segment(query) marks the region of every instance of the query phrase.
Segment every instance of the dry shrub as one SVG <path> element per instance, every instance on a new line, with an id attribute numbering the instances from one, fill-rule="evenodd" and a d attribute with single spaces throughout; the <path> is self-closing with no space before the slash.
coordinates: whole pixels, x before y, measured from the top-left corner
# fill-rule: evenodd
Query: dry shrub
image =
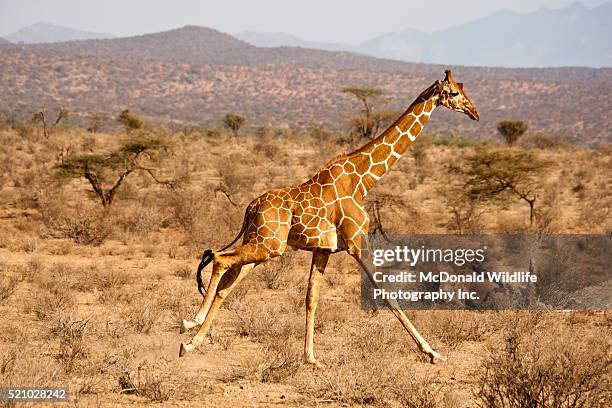
<path id="1" fill-rule="evenodd" d="M 612 217 L 609 216 L 612 212 L 612 201 L 609 193 L 606 189 L 602 189 L 587 199 L 581 201 L 579 208 L 578 206 L 579 216 L 579 220 L 582 231 L 580 232 L 601 233 L 610 233 L 612 230 Z"/>
<path id="2" fill-rule="evenodd" d="M 271 160 L 277 158 L 281 152 L 277 142 L 271 137 L 266 136 L 258 139 L 253 148 L 254 152 L 261 156 L 263 156 Z"/>
<path id="3" fill-rule="evenodd" d="M 249 362 L 247 369 L 250 377 L 264 383 L 279 383 L 287 380 L 294 376 L 302 364 L 302 350 L 295 342 L 287 343 L 277 341 L 269 344 L 265 347 L 262 354 Z"/>
<path id="4" fill-rule="evenodd" d="M 187 288 L 183 285 L 178 287 L 174 286 L 174 285 L 164 290 L 159 292 L 159 308 L 163 311 L 168 312 L 171 320 L 171 330 L 178 328 L 179 324 L 182 320 L 195 314 L 196 302 L 199 302 L 199 294 L 192 288 Z"/>
<path id="5" fill-rule="evenodd" d="M 428 332 L 437 337 L 451 349 L 455 349 L 463 343 L 469 341 L 477 342 L 482 341 L 495 330 L 488 317 L 487 313 L 475 311 L 464 311 L 448 310 L 446 311 L 429 311 L 420 315 L 419 321 L 422 321 Z"/>
<path id="6" fill-rule="evenodd" d="M 318 330 L 322 332 L 333 332 L 343 325 L 347 318 L 347 314 L 345 308 L 334 303 L 328 302 L 320 302 L 316 315 L 315 324 L 315 330 Z M 303 313 L 304 309 L 299 312 Z"/>
<path id="7" fill-rule="evenodd" d="M 27 312 L 34 312 L 38 318 L 42 320 L 54 317 L 59 312 L 70 310 L 75 306 L 76 302 L 75 294 L 70 289 L 65 281 L 48 280 L 44 285 L 46 287 L 36 295 L 27 303 L 25 308 Z"/>
<path id="8" fill-rule="evenodd" d="M 462 406 L 456 401 L 450 398 L 445 398 L 442 392 L 442 387 L 433 376 L 417 379 L 416 377 L 408 375 L 394 377 L 390 386 L 391 393 L 396 401 L 403 407 L 410 408 L 450 408 Z M 410 370 L 409 366 L 404 368 Z"/>
<path id="9" fill-rule="evenodd" d="M 18 281 L 17 277 L 5 275 L 3 274 L 0 278 L 0 303 L 4 301 L 10 297 L 14 292 L 16 288 Z"/>
<path id="10" fill-rule="evenodd" d="M 268 289 L 280 289 L 285 287 L 287 283 L 287 276 L 293 268 L 295 263 L 295 258 L 292 251 L 288 251 L 283 255 L 269 261 L 259 267 L 256 273 L 259 278 L 263 281 Z"/>
<path id="11" fill-rule="evenodd" d="M 168 191 L 164 197 L 164 206 L 170 210 L 170 218 L 166 221 L 177 226 L 188 232 L 192 231 L 206 209 L 206 203 L 210 201 L 208 195 L 201 191 L 197 191 L 193 189 L 177 189 Z"/>
<path id="12" fill-rule="evenodd" d="M 21 271 L 21 275 L 22 280 L 29 282 L 33 282 L 36 277 L 40 276 L 45 269 L 44 262 L 41 258 L 37 257 L 28 260 L 26 264 Z"/>
<path id="13" fill-rule="evenodd" d="M 46 203 L 42 208 L 43 221 L 50 236 L 56 238 L 66 238 L 71 240 L 80 245 L 88 245 L 97 246 L 103 243 L 112 231 L 111 225 L 108 219 L 107 214 L 104 210 L 94 206 L 81 203 L 75 208 L 62 207 L 63 202 L 59 200 Z"/>
<path id="14" fill-rule="evenodd" d="M 381 377 L 380 362 L 373 361 L 357 360 L 357 361 L 341 365 L 333 368 L 333 374 L 330 369 L 318 374 L 316 383 L 311 385 L 310 393 L 319 398 L 325 400 L 334 401 L 346 404 L 371 405 L 376 404 L 384 405 L 386 399 L 385 392 L 388 386 Z"/>
<path id="15" fill-rule="evenodd" d="M 238 337 L 235 333 L 220 332 L 213 327 L 210 332 L 210 338 L 212 344 L 218 345 L 224 350 L 229 350 L 236 341 Z"/>
<path id="16" fill-rule="evenodd" d="M 76 368 L 79 361 L 87 356 L 87 351 L 85 346 L 84 337 L 88 322 L 87 320 L 77 320 L 70 314 L 61 315 L 60 313 L 57 317 L 51 328 L 51 333 L 59 339 L 59 349 L 56 357 L 62 366 L 65 373 L 70 373 Z"/>
<path id="17" fill-rule="evenodd" d="M 138 333 L 149 333 L 160 319 L 163 311 L 158 298 L 149 296 L 145 297 L 139 297 L 131 301 L 122 312 L 123 317 L 127 327 L 132 329 Z"/>
<path id="18" fill-rule="evenodd" d="M 272 308 L 265 308 L 253 301 L 246 301 L 241 303 L 235 311 L 238 318 L 238 332 L 240 336 L 251 337 L 255 339 L 264 337 L 267 335 L 269 336 L 273 327 L 276 322 L 274 318 Z"/>
<path id="19" fill-rule="evenodd" d="M 154 207 L 146 207 L 142 205 L 138 205 L 134 210 L 122 213 L 118 218 L 118 222 L 124 231 L 131 235 L 134 235 L 141 238 L 146 237 L 155 232 L 164 224 L 165 220 L 164 216 Z"/>
<path id="20" fill-rule="evenodd" d="M 190 279 L 194 277 L 194 272 L 192 267 L 185 265 L 178 265 L 174 270 L 174 275 L 182 279 Z"/>
<path id="21" fill-rule="evenodd" d="M 252 285 L 248 285 L 251 281 L 248 277 L 235 287 L 225 299 L 221 307 L 230 310 L 239 310 L 243 306 L 241 306 L 250 290 L 252 289 Z"/>
<path id="22" fill-rule="evenodd" d="M 550 149 L 560 149 L 569 147 L 567 141 L 560 137 L 546 133 L 532 133 L 534 134 L 529 134 L 522 138 L 520 142 L 521 147 L 530 148 L 543 149 L 541 150 Z"/>
<path id="23" fill-rule="evenodd" d="M 167 361 L 163 360 L 151 361 L 153 362 L 145 361 L 137 364 L 131 356 L 119 363 L 120 367 L 120 372 L 116 378 L 120 387 L 120 393 L 125 394 L 133 394 L 144 397 L 153 402 L 161 402 L 168 401 L 176 392 L 176 385 L 171 381 L 172 371 Z"/>
<path id="24" fill-rule="evenodd" d="M 561 208 L 560 208 L 558 192 L 552 189 L 547 190 L 541 199 L 541 202 L 539 207 L 535 214 L 535 222 L 533 227 L 538 234 L 553 234 L 558 232 L 561 228 L 560 222 L 562 218 Z"/>
<path id="25" fill-rule="evenodd" d="M 364 356 L 372 355 L 379 359 L 386 351 L 391 349 L 400 354 L 405 354 L 409 352 L 408 343 L 409 339 L 399 323 L 396 319 L 384 318 L 379 312 L 375 315 L 371 317 L 357 330 L 352 338 L 351 342 L 354 347 L 355 352 Z"/>
<path id="26" fill-rule="evenodd" d="M 574 332 L 569 327 L 561 332 L 527 332 L 516 330 L 506 336 L 503 350 L 493 350 L 493 354 L 482 363 L 478 382 L 479 388 L 477 395 L 481 407 L 503 407 L 516 408 L 529 407 L 556 408 L 605 407 L 609 405 L 612 394 L 609 383 L 611 361 L 606 336 L 584 336 Z"/>
<path id="27" fill-rule="evenodd" d="M 392 407 L 398 406 L 416 408 L 451 408 L 458 407 L 457 403 L 443 395 L 441 386 L 436 378 L 432 376 L 416 376 L 414 368 L 414 361 L 405 360 L 398 357 L 395 348 L 393 355 L 381 356 L 355 349 L 343 349 L 327 369 L 314 371 L 314 376 L 296 377 L 297 384 L 318 401 L 333 402 L 338 402 L 346 406 L 367 406 Z"/>
<path id="28" fill-rule="evenodd" d="M 518 234 L 526 234 L 529 232 L 530 228 L 524 216 L 507 214 L 498 214 L 496 217 L 497 227 L 495 231 L 496 233 L 503 234 L 511 235 Z"/>

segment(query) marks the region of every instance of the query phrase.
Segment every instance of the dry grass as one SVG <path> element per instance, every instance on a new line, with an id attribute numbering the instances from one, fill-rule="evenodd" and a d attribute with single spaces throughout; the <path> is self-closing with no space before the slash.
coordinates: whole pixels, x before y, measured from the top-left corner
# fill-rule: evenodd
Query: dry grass
<path id="1" fill-rule="evenodd" d="M 386 311 L 362 311 L 359 302 L 359 274 L 350 256 L 333 255 L 326 271 L 316 323 L 315 351 L 325 368 L 316 370 L 301 363 L 305 320 L 305 297 L 311 257 L 298 251 L 256 268 L 226 299 L 204 345 L 186 359 L 177 360 L 178 345 L 188 337 L 178 333 L 178 322 L 193 316 L 202 299 L 196 288 L 194 274 L 203 248 L 217 249 L 236 235 L 242 221 L 243 207 L 234 207 L 223 193 L 213 194 L 221 181 L 233 190 L 231 198 L 244 203 L 269 188 L 294 184 L 306 179 L 333 152 L 345 151 L 345 146 L 286 131 L 281 143 L 272 137 L 259 141 L 248 135 L 235 139 L 219 131 L 214 137 L 157 131 L 175 143 L 172 156 L 160 174 L 190 174 L 187 183 L 174 191 L 135 175 L 118 195 L 112 208 L 101 219 L 99 205 L 88 193 L 88 184 L 77 180 L 59 186 L 50 171 L 60 144 L 78 149 L 112 149 L 121 135 L 57 130 L 51 142 L 24 128 L 25 140 L 12 129 L 0 130 L 5 142 L 0 148 L 1 173 L 0 227 L 0 384 L 69 386 L 77 405 L 124 405 L 153 402 L 176 406 L 238 406 L 242 405 L 422 407 L 500 406 L 511 399 L 533 397 L 539 390 L 536 385 L 544 382 L 539 406 L 573 406 L 564 400 L 571 392 L 589 407 L 608 397 L 610 314 L 521 312 L 408 311 L 409 318 L 432 345 L 450 358 L 447 364 L 431 367 L 393 316 Z M 582 149 L 542 148 L 544 141 L 537 141 L 537 152 L 555 164 L 544 177 L 537 224 L 530 226 L 524 206 L 512 200 L 471 213 L 442 191 L 449 177 L 444 164 L 471 154 L 473 147 L 459 142 L 425 145 L 426 175 L 419 180 L 414 160 L 400 161 L 373 192 L 372 198 L 386 202 L 380 213 L 386 232 L 445 233 L 458 229 L 456 209 L 463 229 L 487 233 L 510 232 L 610 233 L 610 186 L 604 172 L 611 167 L 609 152 Z M 237 159 L 227 172 L 229 143 Z M 283 163 L 281 168 L 263 154 L 270 154 Z M 520 388 L 512 386 L 517 377 L 525 379 Z"/>

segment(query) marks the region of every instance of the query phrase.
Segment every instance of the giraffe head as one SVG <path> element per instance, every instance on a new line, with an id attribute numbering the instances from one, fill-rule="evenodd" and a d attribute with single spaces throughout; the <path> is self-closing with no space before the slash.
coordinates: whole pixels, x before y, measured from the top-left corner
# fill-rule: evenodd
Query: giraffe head
<path id="1" fill-rule="evenodd" d="M 436 88 L 439 95 L 438 104 L 447 107 L 447 108 L 455 111 L 464 113 L 474 120 L 479 121 L 479 115 L 476 109 L 465 93 L 463 87 L 463 83 L 456 83 L 453 78 L 450 70 L 445 70 L 446 78 L 442 81 L 436 81 L 437 85 Z"/>

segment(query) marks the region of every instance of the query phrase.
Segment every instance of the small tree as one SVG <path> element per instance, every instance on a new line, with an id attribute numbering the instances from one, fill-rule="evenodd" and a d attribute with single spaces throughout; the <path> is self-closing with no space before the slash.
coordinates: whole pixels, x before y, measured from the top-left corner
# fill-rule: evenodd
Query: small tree
<path id="1" fill-rule="evenodd" d="M 538 178 L 550 163 L 539 158 L 535 152 L 529 151 L 500 150 L 494 151 L 488 151 L 480 148 L 476 153 L 464 159 L 464 166 L 451 168 L 465 177 L 464 187 L 469 197 L 475 200 L 495 200 L 501 198 L 505 194 L 509 194 L 523 200 L 528 204 L 530 212 L 530 223 L 533 223 L 535 212 L 535 203 L 540 185 Z"/>
<path id="2" fill-rule="evenodd" d="M 127 176 L 136 171 L 143 171 L 149 174 L 156 182 L 172 186 L 177 181 L 160 181 L 156 176 L 153 169 L 141 165 L 141 159 L 146 158 L 153 159 L 153 154 L 167 148 L 169 144 L 165 141 L 157 138 L 141 138 L 126 142 L 119 149 L 107 154 L 87 154 L 70 156 L 62 163 L 55 167 L 61 177 L 79 178 L 83 177 L 90 183 L 94 193 L 98 196 L 103 207 L 108 208 L 113 202 L 116 192 Z"/>
<path id="3" fill-rule="evenodd" d="M 124 109 L 120 114 L 116 120 L 121 123 L 125 126 L 126 130 L 134 130 L 143 128 L 144 122 L 142 118 L 134 113 L 129 109 Z"/>
<path id="4" fill-rule="evenodd" d="M 373 109 L 374 104 L 379 103 L 383 100 L 384 90 L 376 88 L 360 87 L 351 86 L 343 88 L 341 92 L 350 94 L 354 96 L 362 103 L 363 107 L 360 115 L 352 119 L 350 125 L 352 134 L 356 135 L 363 138 L 370 138 L 375 135 L 382 122 L 388 119 L 388 115 L 382 113 L 375 115 Z"/>
<path id="5" fill-rule="evenodd" d="M 506 120 L 498 122 L 497 129 L 504 138 L 509 146 L 514 145 L 523 134 L 527 131 L 528 127 L 527 123 L 523 121 L 517 120 Z"/>
<path id="6" fill-rule="evenodd" d="M 32 122 L 40 122 L 42 126 L 44 135 L 47 139 L 49 136 L 49 132 L 47 119 L 45 110 L 44 109 L 32 115 Z M 56 119 L 52 125 L 57 126 L 61 121 L 69 116 L 70 112 L 69 110 L 64 108 L 60 108 Z"/>
<path id="7" fill-rule="evenodd" d="M 246 122 L 246 118 L 237 114 L 229 113 L 224 116 L 223 121 L 224 125 L 234 133 L 234 136 L 238 136 L 239 130 L 243 127 Z"/>
<path id="8" fill-rule="evenodd" d="M 57 125 L 63 120 L 67 119 L 70 114 L 70 112 L 69 110 L 64 108 L 60 108 L 59 112 L 54 124 Z"/>

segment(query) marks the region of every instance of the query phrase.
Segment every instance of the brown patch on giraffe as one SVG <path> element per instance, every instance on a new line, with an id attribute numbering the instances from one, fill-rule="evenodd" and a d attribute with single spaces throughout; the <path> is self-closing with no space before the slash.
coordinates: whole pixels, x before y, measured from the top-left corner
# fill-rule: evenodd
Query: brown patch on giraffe
<path id="1" fill-rule="evenodd" d="M 424 103 L 420 103 L 418 104 L 417 104 L 413 112 L 414 115 L 418 116 L 422 114 L 423 110 L 425 104 Z"/>
<path id="2" fill-rule="evenodd" d="M 384 163 L 380 163 L 382 164 L 377 164 L 372 166 L 370 170 L 371 173 L 378 177 L 380 177 L 386 173 L 387 169 Z"/>
<path id="3" fill-rule="evenodd" d="M 314 183 L 310 185 L 309 192 L 315 197 L 320 197 L 321 195 L 322 189 L 321 185 L 317 184 L 318 183 Z"/>
<path id="4" fill-rule="evenodd" d="M 372 153 L 373 162 L 380 162 L 385 160 L 390 156 L 391 152 L 391 147 L 387 145 L 383 145 L 376 147 Z"/>
<path id="5" fill-rule="evenodd" d="M 430 112 L 432 112 L 431 111 L 433 107 L 433 103 L 432 99 L 429 99 L 425 104 L 425 111 Z"/>
<path id="6" fill-rule="evenodd" d="M 410 130 L 411 134 L 414 136 L 418 135 L 421 131 L 423 126 L 422 126 L 420 122 L 416 121 L 413 125 Z"/>
<path id="7" fill-rule="evenodd" d="M 336 164 L 333 164 L 329 169 L 330 172 L 334 180 L 341 176 L 343 173 L 343 169 L 340 165 Z"/>

